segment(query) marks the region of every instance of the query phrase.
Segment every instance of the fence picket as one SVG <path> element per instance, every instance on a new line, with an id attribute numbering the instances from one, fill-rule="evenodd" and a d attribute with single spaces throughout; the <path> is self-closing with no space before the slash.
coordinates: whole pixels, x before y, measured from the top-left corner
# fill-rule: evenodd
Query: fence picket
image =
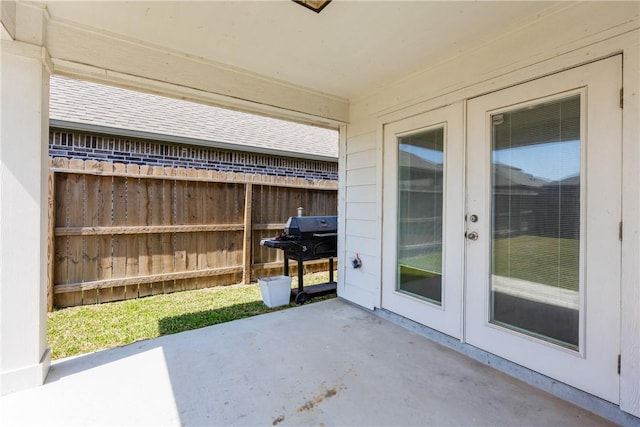
<path id="1" fill-rule="evenodd" d="M 174 224 L 186 224 L 184 207 L 185 203 L 185 181 L 175 180 L 175 190 L 173 212 Z M 187 252 L 185 246 L 185 235 L 182 233 L 174 233 L 174 267 L 176 272 L 183 272 L 187 270 Z M 186 281 L 192 279 L 177 279 L 175 282 L 175 290 L 178 291 L 184 290 L 188 287 Z M 176 170 L 176 175 L 183 175 L 181 174 L 187 171 L 181 168 Z"/>
<path id="2" fill-rule="evenodd" d="M 150 213 L 150 181 L 146 177 L 139 180 L 138 205 L 138 224 L 152 224 L 152 219 Z M 140 276 L 152 275 L 152 253 L 151 241 L 153 238 L 149 234 L 140 236 L 139 242 L 138 267 Z M 141 298 L 152 294 L 152 283 L 140 283 L 138 286 L 138 294 Z M 141 166 L 140 169 L 141 176 L 146 175 L 150 168 L 147 166 Z"/>
<path id="3" fill-rule="evenodd" d="M 163 180 L 163 186 L 162 220 L 162 226 L 169 226 L 174 224 L 174 217 L 173 212 L 175 191 L 174 190 L 176 180 Z M 162 241 L 162 272 L 172 272 L 176 271 L 175 266 L 175 233 L 161 233 Z M 175 292 L 175 280 L 168 280 L 163 282 L 163 288 L 165 293 Z M 171 170 L 165 172 L 171 175 L 172 168 L 166 168 Z"/>
<path id="4" fill-rule="evenodd" d="M 197 224 L 198 218 L 197 199 L 198 197 L 197 192 L 199 182 L 195 180 L 185 183 L 184 204 L 184 219 L 186 224 Z M 189 233 L 185 235 L 186 267 L 187 271 L 193 271 L 198 270 L 198 258 L 197 233 Z M 186 279 L 185 286 L 186 290 L 197 289 L 198 285 L 198 278 Z M 186 169 L 186 176 L 193 179 L 197 178 L 197 173 L 192 169 Z"/>
<path id="5" fill-rule="evenodd" d="M 139 177 L 128 177 L 127 182 L 126 195 L 127 199 L 126 216 L 127 225 L 139 225 L 142 223 L 139 216 L 140 192 L 140 181 Z M 135 277 L 140 275 L 139 270 L 140 236 L 136 235 L 127 236 L 126 242 L 127 248 L 126 277 Z M 138 283 L 133 283 L 125 287 L 125 295 L 126 299 L 138 298 Z M 127 173 L 131 169 L 127 167 Z"/>
<path id="6" fill-rule="evenodd" d="M 55 173 L 55 182 L 54 187 L 55 195 L 52 196 L 55 204 L 55 226 L 67 226 L 69 222 L 67 206 L 68 194 L 70 190 L 69 179 L 69 174 L 63 173 Z M 56 236 L 53 249 L 54 255 L 53 278 L 54 284 L 66 283 L 68 279 L 69 246 L 68 248 L 69 236 Z M 57 303 L 54 297 L 54 305 Z"/>
<path id="7" fill-rule="evenodd" d="M 85 184 L 84 189 L 83 226 L 94 226 L 98 225 L 98 200 L 101 196 L 99 183 L 100 177 L 93 175 L 86 175 L 84 178 Z M 99 258 L 98 238 L 95 236 L 87 236 L 83 241 L 83 265 L 82 282 L 88 282 L 98 280 Z M 98 295 L 98 291 L 88 290 L 83 292 L 83 304 L 92 304 L 100 301 Z M 86 165 L 87 169 L 93 170 L 96 162 L 87 161 Z"/>
<path id="8" fill-rule="evenodd" d="M 112 179 L 112 226 L 126 226 L 127 204 L 127 178 L 114 176 Z M 117 278 L 126 277 L 127 259 L 127 244 L 128 236 L 116 235 L 112 235 L 112 278 Z M 122 286 L 112 291 L 113 297 L 119 299 L 127 299 L 126 287 Z M 113 169 L 123 171 L 124 165 L 120 164 L 116 164 Z"/>

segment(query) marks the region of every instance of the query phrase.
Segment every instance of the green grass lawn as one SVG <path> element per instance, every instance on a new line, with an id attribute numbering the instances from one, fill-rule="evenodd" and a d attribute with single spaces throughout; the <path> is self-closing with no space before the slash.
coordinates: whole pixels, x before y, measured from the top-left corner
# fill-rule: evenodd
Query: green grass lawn
<path id="1" fill-rule="evenodd" d="M 497 239 L 493 242 L 492 273 L 497 275 L 516 278 L 533 282 L 574 290 L 578 290 L 579 284 L 579 240 L 573 239 L 532 236 L 523 235 L 517 237 Z M 399 264 L 428 272 L 441 271 L 442 255 L 439 251 L 423 255 L 399 259 Z"/>
<path id="2" fill-rule="evenodd" d="M 159 295 L 132 300 L 59 309 L 48 314 L 47 331 L 48 344 L 52 349 L 52 358 L 57 359 L 124 345 L 138 341 L 244 318 L 297 306 L 293 304 L 281 307 L 269 308 L 263 304 L 258 283 L 247 285 L 234 285 Z M 305 275 L 305 286 L 328 281 L 328 272 Z M 331 295 L 312 299 L 311 303 L 335 296 Z M 297 287 L 297 278 L 293 278 L 293 286 Z"/>
<path id="3" fill-rule="evenodd" d="M 497 275 L 516 278 L 572 290 L 578 290 L 579 284 L 579 240 L 573 239 L 554 238 L 534 236 L 519 236 L 512 238 L 498 239 L 494 241 L 493 253 L 494 251 L 492 273 Z"/>
<path id="4" fill-rule="evenodd" d="M 442 251 L 436 252 L 429 252 L 423 255 L 408 257 L 401 257 L 398 261 L 399 265 L 421 270 L 428 272 L 438 272 L 438 273 L 442 271 Z"/>

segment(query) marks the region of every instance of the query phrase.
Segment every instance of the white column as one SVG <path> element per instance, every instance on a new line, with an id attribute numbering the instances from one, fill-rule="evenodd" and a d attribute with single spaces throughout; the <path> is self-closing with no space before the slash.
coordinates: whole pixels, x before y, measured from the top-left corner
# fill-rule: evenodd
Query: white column
<path id="1" fill-rule="evenodd" d="M 49 72 L 43 64 L 43 49 L 4 39 L 0 59 L 0 394 L 5 394 L 40 385 L 44 382 L 50 365 L 50 354 L 46 344 L 47 198 L 48 159 L 47 155 L 48 131 Z"/>

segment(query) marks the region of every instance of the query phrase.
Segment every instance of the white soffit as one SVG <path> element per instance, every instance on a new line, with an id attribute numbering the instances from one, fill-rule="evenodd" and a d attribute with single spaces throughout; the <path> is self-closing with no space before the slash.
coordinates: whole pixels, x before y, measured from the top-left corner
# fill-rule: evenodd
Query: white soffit
<path id="1" fill-rule="evenodd" d="M 319 15 L 288 0 L 260 1 L 184 1 L 176 2 L 154 1 L 42 1 L 47 6 L 52 20 L 94 30 L 103 34 L 170 50 L 217 63 L 251 71 L 256 74 L 347 99 L 353 99 L 365 95 L 379 86 L 483 44 L 529 23 L 558 8 L 570 7 L 564 2 L 491 2 L 363 1 L 333 0 Z"/>

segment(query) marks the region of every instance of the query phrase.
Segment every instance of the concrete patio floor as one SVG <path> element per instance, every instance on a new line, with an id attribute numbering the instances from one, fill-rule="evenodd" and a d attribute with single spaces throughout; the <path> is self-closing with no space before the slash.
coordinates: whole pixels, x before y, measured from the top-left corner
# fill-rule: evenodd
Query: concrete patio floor
<path id="1" fill-rule="evenodd" d="M 290 309 L 137 343 L 126 346 L 55 362 L 44 386 L 2 397 L 1 425 L 5 426 L 22 425 L 200 426 L 211 425 L 400 426 L 598 426 L 611 425 L 604 419 L 521 382 L 380 317 L 338 299 L 334 299 Z"/>

